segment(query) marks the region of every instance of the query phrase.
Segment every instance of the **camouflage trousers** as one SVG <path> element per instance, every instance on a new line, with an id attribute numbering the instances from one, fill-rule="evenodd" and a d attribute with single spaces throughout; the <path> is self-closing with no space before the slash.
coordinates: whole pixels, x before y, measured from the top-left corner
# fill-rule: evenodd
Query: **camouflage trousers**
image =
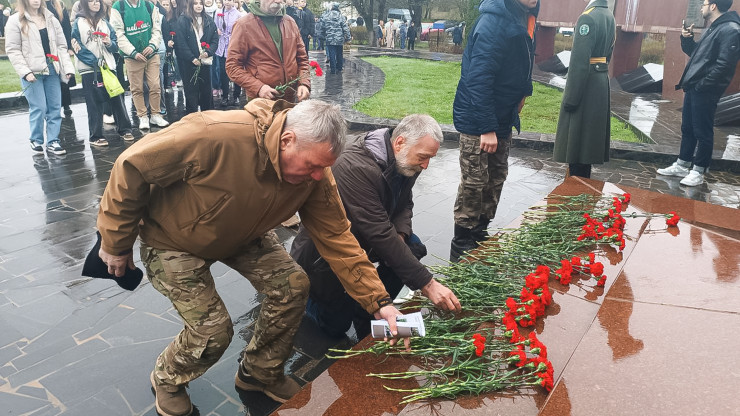
<path id="1" fill-rule="evenodd" d="M 454 207 L 454 218 L 455 224 L 470 229 L 478 225 L 480 217 L 494 219 L 504 183 L 508 174 L 508 158 L 511 140 L 511 136 L 503 139 L 499 137 L 497 150 L 493 154 L 481 151 L 480 146 L 480 136 L 461 134 L 459 142 L 460 155 L 461 179 Z"/>
<path id="2" fill-rule="evenodd" d="M 184 322 L 184 328 L 158 357 L 155 366 L 155 377 L 162 384 L 181 385 L 199 377 L 218 361 L 228 347 L 234 333 L 232 322 L 224 303 L 216 290 L 210 267 L 213 263 L 184 252 L 157 249 L 141 243 L 141 257 L 146 266 L 148 278 L 156 290 L 168 297 Z M 294 337 L 304 312 L 309 288 L 309 281 L 303 269 L 298 266 L 282 246 L 274 232 L 270 232 L 250 244 L 239 254 L 221 261 L 247 278 L 260 294 L 265 295 L 254 331 L 254 335 L 242 354 L 242 365 L 245 371 L 267 384 L 275 380 L 283 374 L 283 366 L 292 351 Z"/>

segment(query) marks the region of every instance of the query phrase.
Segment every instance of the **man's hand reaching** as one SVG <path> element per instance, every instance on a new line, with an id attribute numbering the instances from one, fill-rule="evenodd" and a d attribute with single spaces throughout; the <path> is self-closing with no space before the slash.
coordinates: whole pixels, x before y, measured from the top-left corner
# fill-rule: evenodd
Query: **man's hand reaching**
<path id="1" fill-rule="evenodd" d="M 461 305 L 458 299 L 452 291 L 448 288 L 432 278 L 430 282 L 422 288 L 422 294 L 430 300 L 437 308 L 448 311 L 459 313 L 461 310 Z"/>

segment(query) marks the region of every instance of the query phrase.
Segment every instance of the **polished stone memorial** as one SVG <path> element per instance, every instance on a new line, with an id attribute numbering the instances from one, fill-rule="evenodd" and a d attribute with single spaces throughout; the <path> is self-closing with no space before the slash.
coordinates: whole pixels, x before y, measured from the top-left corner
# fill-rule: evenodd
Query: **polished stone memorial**
<path id="1" fill-rule="evenodd" d="M 740 400 L 734 390 L 738 382 L 737 361 L 731 350 L 738 340 L 735 332 L 740 326 L 740 215 L 737 210 L 605 182 L 570 177 L 552 191 L 552 195 L 605 194 L 631 193 L 632 201 L 624 215 L 627 221 L 625 228 L 626 248 L 621 252 L 607 248 L 602 258 L 608 278 L 605 288 L 596 287 L 593 280 L 574 280 L 568 287 L 550 279 L 553 301 L 535 327 L 538 338 L 547 345 L 550 359 L 555 369 L 556 386 L 549 394 L 540 388 L 517 390 L 400 405 L 403 393 L 387 391 L 383 387 L 388 381 L 365 376 L 369 373 L 407 371 L 415 364 L 413 359 L 367 355 L 337 361 L 276 412 L 280 416 L 308 414 L 317 415 L 562 415 L 678 415 L 727 415 L 740 413 Z M 664 216 L 628 218 L 630 212 L 667 213 L 675 210 L 682 218 L 677 227 L 667 228 Z M 415 387 L 415 381 L 393 382 L 394 388 Z M 367 347 L 372 340 L 365 339 L 356 348 Z"/>

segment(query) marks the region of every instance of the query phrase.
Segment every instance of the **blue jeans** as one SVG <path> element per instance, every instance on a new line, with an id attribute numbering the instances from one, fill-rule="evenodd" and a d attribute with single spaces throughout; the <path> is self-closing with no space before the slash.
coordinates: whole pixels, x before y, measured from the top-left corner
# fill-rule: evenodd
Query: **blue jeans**
<path id="1" fill-rule="evenodd" d="M 62 104 L 61 89 L 61 82 L 59 76 L 52 65 L 49 65 L 50 75 L 36 75 L 37 80 L 32 83 L 21 78 L 21 86 L 25 90 L 24 94 L 29 105 L 30 140 L 35 143 L 40 145 L 44 145 L 44 121 L 46 121 L 46 128 L 47 144 L 59 141 L 59 134 L 61 126 L 62 117 L 60 113 Z"/>
<path id="2" fill-rule="evenodd" d="M 327 45 L 328 56 L 330 63 L 330 73 L 334 74 L 343 71 L 343 45 Z"/>
<path id="3" fill-rule="evenodd" d="M 713 141 L 714 137 L 713 126 L 717 105 L 723 91 L 702 91 L 686 90 L 684 97 L 684 103 L 682 113 L 682 138 L 680 146 L 679 159 L 686 162 L 693 162 L 695 170 L 706 171 L 710 165 L 713 149 Z"/>

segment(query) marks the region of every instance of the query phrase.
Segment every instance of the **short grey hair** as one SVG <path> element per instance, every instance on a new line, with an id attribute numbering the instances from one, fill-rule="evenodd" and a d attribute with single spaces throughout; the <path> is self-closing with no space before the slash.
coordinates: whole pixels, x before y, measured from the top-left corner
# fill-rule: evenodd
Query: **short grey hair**
<path id="1" fill-rule="evenodd" d="M 423 137 L 428 135 L 441 144 L 443 141 L 443 134 L 440 125 L 435 119 L 428 115 L 424 114 L 412 114 L 403 118 L 393 131 L 391 141 L 393 141 L 399 136 L 403 136 L 406 140 L 406 144 L 410 146 L 414 145 Z"/>
<path id="2" fill-rule="evenodd" d="M 311 99 L 300 102 L 288 111 L 284 129 L 292 130 L 296 134 L 298 146 L 302 146 L 310 144 L 328 143 L 333 156 L 338 157 L 344 147 L 346 131 L 346 123 L 341 113 L 339 105 L 329 103 L 321 100 Z"/>

